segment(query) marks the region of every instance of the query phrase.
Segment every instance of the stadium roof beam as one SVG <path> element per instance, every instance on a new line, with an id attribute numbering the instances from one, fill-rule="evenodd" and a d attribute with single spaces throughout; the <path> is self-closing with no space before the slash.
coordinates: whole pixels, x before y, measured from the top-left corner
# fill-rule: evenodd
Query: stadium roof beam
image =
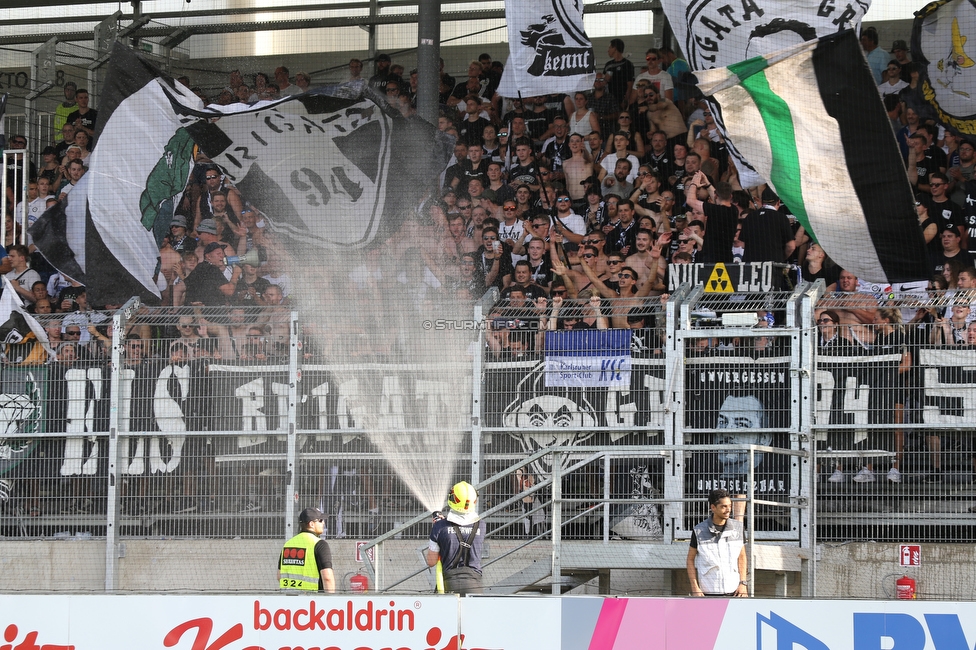
<path id="1" fill-rule="evenodd" d="M 182 29 L 191 30 L 193 35 L 235 33 L 396 24 L 417 21 L 417 13 L 400 14 L 362 15 L 340 17 L 312 18 L 272 21 L 254 21 L 229 23 L 170 26 L 146 26 L 130 32 L 130 36 L 142 38 L 165 38 Z M 39 43 L 55 38 L 62 42 L 77 42 L 91 39 L 91 31 L 77 31 L 39 34 L 26 34 L 0 37 L 0 45 Z M 660 0 L 637 0 L 629 2 L 618 2 L 587 5 L 586 13 L 613 13 L 631 11 L 660 11 Z M 504 9 L 496 9 L 447 12 L 441 14 L 441 22 L 456 22 L 474 20 L 505 19 Z M 309 5 L 299 9 L 304 13 L 350 8 L 353 4 L 368 8 L 369 2 L 357 2 L 338 5 Z M 145 14 L 154 21 L 162 20 L 168 17 L 186 17 L 186 14 Z M 292 6 L 287 9 L 267 7 L 260 13 L 278 13 L 286 11 L 300 11 Z M 395 6 L 416 6 L 416 0 L 399 0 Z M 222 12 L 205 12 L 211 17 Z M 386 2 L 381 6 L 393 6 L 395 2 Z M 244 13 L 258 13 L 251 8 Z M 464 0 L 472 2 L 485 0 Z M 0 20 L 0 26 L 6 24 Z"/>
<path id="2" fill-rule="evenodd" d="M 172 48 L 177 46 L 184 41 L 191 37 L 194 33 L 192 29 L 185 27 L 181 27 L 163 38 L 159 43 L 161 47 Z"/>
<path id="3" fill-rule="evenodd" d="M 362 9 L 369 9 L 371 3 L 367 0 L 352 0 L 345 2 L 306 4 L 297 4 L 263 7 L 227 7 L 211 10 L 196 10 L 161 12 L 152 12 L 153 20 L 182 19 L 189 18 L 240 15 L 275 12 L 281 13 L 290 12 L 340 11 Z M 21 18 L 0 19 L 0 26 L 52 24 L 75 22 L 101 22 L 109 15 L 80 15 L 67 17 Z M 419 0 L 378 0 L 380 10 L 392 7 L 419 6 Z M 37 2 L 16 2 L 8 3 L 0 0 L 0 8 L 35 8 Z M 451 4 L 485 3 L 499 0 L 453 0 Z M 134 14 L 123 14 L 122 20 L 133 20 Z M 89 0 L 88 2 L 78 1 L 74 4 L 94 4 Z M 603 5 L 612 5 L 612 2 L 607 2 Z"/>
<path id="4" fill-rule="evenodd" d="M 117 36 L 118 39 L 125 38 L 138 31 L 145 25 L 149 23 L 152 17 L 147 15 L 143 15 L 138 17 L 137 17 L 128 25 L 124 27 L 120 27 Z"/>
<path id="5" fill-rule="evenodd" d="M 2 0 L 0 3 L 0 9 L 37 9 L 39 4 L 36 0 Z M 89 5 L 96 4 L 89 0 L 58 0 L 57 6 L 80 5 Z M 142 0 L 145 1 L 154 1 L 152 0 Z"/>
<path id="6" fill-rule="evenodd" d="M 370 3 L 361 0 L 352 2 L 341 2 L 330 4 L 285 5 L 278 7 L 261 8 L 249 7 L 233 7 L 210 10 L 196 10 L 176 12 L 155 12 L 151 14 L 154 20 L 178 19 L 253 14 L 275 12 L 306 12 L 368 9 Z M 5 19 L 0 21 L 0 26 L 51 24 L 70 22 L 99 22 L 108 16 L 96 15 L 85 16 Z M 381 6 L 400 6 L 404 4 L 417 4 L 417 0 L 392 0 L 388 2 L 381 2 Z M 135 17 L 131 14 L 124 14 L 121 18 L 125 20 L 131 20 Z M 457 0 L 461 2 L 483 2 L 486 0 Z"/>

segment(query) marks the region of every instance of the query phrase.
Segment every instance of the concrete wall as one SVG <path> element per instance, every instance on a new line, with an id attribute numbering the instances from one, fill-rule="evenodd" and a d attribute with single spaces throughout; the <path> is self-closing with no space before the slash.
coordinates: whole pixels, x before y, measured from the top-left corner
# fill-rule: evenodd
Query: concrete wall
<path id="1" fill-rule="evenodd" d="M 104 590 L 105 545 L 103 541 L 84 541 L 71 539 L 54 541 L 0 541 L 0 589 L 6 592 L 28 592 L 32 593 L 58 591 L 80 593 Z"/>
<path id="2" fill-rule="evenodd" d="M 136 592 L 189 591 L 225 592 L 230 591 L 271 591 L 276 589 L 276 571 L 281 542 L 273 540 L 162 540 L 127 540 L 121 543 L 117 562 L 119 590 Z M 105 589 L 105 540 L 84 540 L 69 538 L 64 540 L 0 541 L 0 592 L 97 592 Z M 417 550 L 426 547 L 425 539 L 393 541 L 386 545 L 378 563 L 381 574 L 388 583 L 397 580 L 423 566 Z M 548 547 L 541 546 L 530 551 L 520 551 L 486 571 L 488 582 L 497 581 L 535 561 L 549 562 Z M 355 561 L 355 541 L 330 540 L 338 586 L 348 585 L 347 578 L 364 567 Z M 425 573 L 401 585 L 398 590 L 406 592 L 423 592 L 429 589 Z M 491 542 L 490 554 L 508 553 L 514 543 Z"/>
<path id="3" fill-rule="evenodd" d="M 187 592 L 274 591 L 279 542 L 271 540 L 127 540 L 121 545 L 118 563 L 118 589 L 131 592 L 183 591 Z M 868 542 L 821 546 L 818 550 L 816 597 L 820 598 L 893 599 L 895 579 L 905 574 L 917 580 L 921 599 L 936 600 L 976 599 L 976 548 L 969 544 L 922 544 L 922 566 L 914 568 L 898 566 L 899 545 Z M 51 541 L 0 541 L 0 592 L 99 592 L 104 590 L 104 541 L 71 539 Z M 689 590 L 683 568 L 642 570 L 614 569 L 609 577 L 611 595 L 685 595 Z M 378 563 L 386 585 L 422 566 L 417 549 L 425 547 L 423 540 L 400 540 L 387 544 Z M 514 553 L 486 569 L 486 584 L 494 584 L 534 563 L 549 564 L 548 545 L 537 545 Z M 766 597 L 800 597 L 799 573 L 757 572 L 755 595 Z M 339 587 L 348 587 L 348 577 L 364 567 L 355 562 L 355 541 L 330 540 Z M 429 589 L 426 573 L 399 585 L 398 592 L 423 593 Z M 491 542 L 488 555 L 498 557 L 509 552 L 516 542 Z M 598 594 L 596 578 L 573 593 Z"/>
<path id="4" fill-rule="evenodd" d="M 817 565 L 816 594 L 817 598 L 894 599 L 896 579 L 904 575 L 914 578 L 918 583 L 919 598 L 925 600 L 960 600 L 973 599 L 976 594 L 976 548 L 971 544 L 921 544 L 921 567 L 900 567 L 899 562 L 899 544 L 869 542 L 822 546 L 818 549 L 819 561 Z"/>

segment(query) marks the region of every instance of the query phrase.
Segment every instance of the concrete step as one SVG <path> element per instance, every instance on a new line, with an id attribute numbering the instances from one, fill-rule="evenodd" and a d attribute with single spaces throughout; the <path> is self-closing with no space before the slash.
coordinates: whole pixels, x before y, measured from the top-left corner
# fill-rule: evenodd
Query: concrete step
<path id="1" fill-rule="evenodd" d="M 485 588 L 485 593 L 493 595 L 509 595 L 517 593 L 552 593 L 551 567 L 546 561 L 535 561 L 525 568 L 516 572 L 495 584 Z M 560 592 L 565 593 L 599 576 L 599 569 L 567 569 L 562 572 L 560 583 Z"/>
<path id="2" fill-rule="evenodd" d="M 485 589 L 485 593 L 491 595 L 508 595 L 518 593 L 547 578 L 551 575 L 551 564 L 547 561 L 538 560 L 533 562 L 525 568 L 516 572 Z"/>

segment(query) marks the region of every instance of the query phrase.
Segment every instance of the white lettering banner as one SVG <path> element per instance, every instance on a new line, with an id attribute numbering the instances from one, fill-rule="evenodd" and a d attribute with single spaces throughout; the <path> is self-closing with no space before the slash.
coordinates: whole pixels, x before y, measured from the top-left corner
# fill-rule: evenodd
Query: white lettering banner
<path id="1" fill-rule="evenodd" d="M 545 342 L 545 387 L 601 387 L 628 388 L 631 381 L 631 330 L 577 330 L 573 331 L 547 332 Z"/>
<path id="2" fill-rule="evenodd" d="M 766 55 L 796 44 L 849 29 L 856 29 L 870 5 L 870 1 L 848 2 L 833 0 L 744 0 L 740 3 L 729 3 L 722 0 L 663 0 L 664 11 L 692 71 L 729 66 L 751 57 Z"/>
<path id="3" fill-rule="evenodd" d="M 662 0 L 663 7 L 680 49 L 692 71 L 725 67 L 749 58 L 769 54 L 793 45 L 849 29 L 857 29 L 870 4 L 870 0 L 847 2 L 843 0 L 743 0 L 739 3 L 730 3 L 723 0 Z M 720 109 L 714 102 L 710 102 L 715 120 L 724 135 L 743 187 L 757 186 L 765 182 L 727 136 Z"/>
<path id="4" fill-rule="evenodd" d="M 535 96 L 591 89 L 595 73 L 595 63 L 592 45 L 583 28 L 582 2 L 570 0 L 506 0 L 506 18 L 508 25 L 510 53 L 498 91 L 503 97 Z"/>
<path id="5" fill-rule="evenodd" d="M 545 360 L 546 387 L 577 387 L 581 386 L 594 387 L 600 386 L 621 388 L 630 386 L 631 358 L 628 356 L 604 356 L 570 357 L 547 356 Z"/>

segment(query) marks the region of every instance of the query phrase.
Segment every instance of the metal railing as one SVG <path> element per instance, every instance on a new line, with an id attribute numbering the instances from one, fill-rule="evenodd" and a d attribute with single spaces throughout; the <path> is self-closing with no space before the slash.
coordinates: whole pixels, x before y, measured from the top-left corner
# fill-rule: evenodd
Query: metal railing
<path id="1" fill-rule="evenodd" d="M 734 493 L 734 516 L 747 526 L 750 582 L 754 581 L 755 562 L 753 542 L 773 542 L 800 545 L 803 539 L 794 513 L 809 510 L 811 501 L 799 497 L 802 482 L 809 479 L 792 470 L 811 467 L 808 451 L 793 451 L 758 445 L 730 445 L 719 451 L 712 445 L 653 446 L 616 447 L 564 446 L 542 449 L 515 463 L 475 486 L 483 500 L 490 495 L 479 511 L 485 530 L 485 545 L 497 540 L 509 542 L 505 551 L 493 554 L 483 562 L 483 570 L 524 550 L 537 542 L 546 542 L 551 563 L 552 593 L 558 594 L 562 588 L 560 550 L 564 542 L 597 541 L 602 545 L 591 553 L 589 568 L 601 567 L 610 546 L 640 541 L 644 553 L 654 553 L 646 543 L 688 542 L 693 527 L 708 516 L 707 501 L 700 496 L 665 498 L 663 484 L 652 485 L 654 473 L 646 471 L 637 478 L 637 486 L 628 493 L 621 486 L 634 483 L 632 476 L 621 476 L 614 468 L 615 462 L 640 460 L 646 468 L 660 460 L 660 479 L 669 471 L 677 473 L 682 456 L 730 454 L 745 458 L 743 482 L 747 487 L 744 494 Z M 391 591 L 430 571 L 426 565 L 392 567 L 385 560 L 384 544 L 402 537 L 407 531 L 429 530 L 430 512 L 413 517 L 396 530 L 388 531 L 369 542 L 363 549 L 375 548 L 375 556 L 364 553 L 371 578 L 377 591 Z M 757 456 L 780 457 L 785 465 L 782 480 L 795 476 L 789 493 L 778 499 L 757 496 Z M 530 468 L 543 466 L 550 469 L 541 474 Z M 674 530 L 672 540 L 666 540 L 665 529 Z M 677 515 L 677 519 L 667 523 L 668 514 Z"/>
<path id="2" fill-rule="evenodd" d="M 756 532 L 767 540 L 812 547 L 816 540 L 894 539 L 910 531 L 912 539 L 971 542 L 974 534 L 971 446 L 976 360 L 972 345 L 908 341 L 899 353 L 886 349 L 887 324 L 838 323 L 856 334 L 827 348 L 815 317 L 827 311 L 816 286 L 805 284 L 790 294 L 715 299 L 687 287 L 666 302 L 606 303 L 606 313 L 641 306 L 654 321 L 630 331 L 629 378 L 613 386 L 546 386 L 548 353 L 544 348 L 502 353 L 486 344 L 499 305 L 491 294 L 475 308 L 482 355 L 474 356 L 469 424 L 397 424 L 406 436 L 439 436 L 456 446 L 443 480 L 484 482 L 483 503 L 497 537 L 514 536 L 519 523 L 549 523 L 553 512 L 537 503 L 528 512 L 518 499 L 528 480 L 551 500 L 553 468 L 538 463 L 563 448 L 561 471 L 573 466 L 570 488 L 590 491 L 559 497 L 564 506 L 577 498 L 606 505 L 566 515 L 594 541 L 608 539 L 614 526 L 605 520 L 622 499 L 660 508 L 662 541 L 684 541 L 689 523 L 683 503 L 701 501 L 712 486 L 752 495 L 757 514 L 779 502 L 795 504 L 772 525 L 761 517 Z M 294 532 L 296 508 L 315 504 L 329 514 L 328 536 L 376 539 L 388 533 L 423 539 L 425 508 L 401 474 L 412 453 L 371 435 L 373 411 L 395 415 L 404 403 L 420 402 L 419 413 L 439 413 L 441 394 L 436 380 L 414 385 L 401 372 L 427 372 L 423 361 L 351 363 L 326 358 L 296 311 L 269 308 L 189 309 L 144 308 L 133 302 L 113 314 L 87 311 L 37 316 L 53 340 L 57 361 L 24 344 L 6 347 L 7 361 L 1 367 L 0 535 L 17 538 L 104 537 L 112 565 L 118 541 L 145 536 L 279 538 Z M 744 445 L 766 459 L 717 453 Z M 953 334 L 959 323 L 937 326 Z"/>

